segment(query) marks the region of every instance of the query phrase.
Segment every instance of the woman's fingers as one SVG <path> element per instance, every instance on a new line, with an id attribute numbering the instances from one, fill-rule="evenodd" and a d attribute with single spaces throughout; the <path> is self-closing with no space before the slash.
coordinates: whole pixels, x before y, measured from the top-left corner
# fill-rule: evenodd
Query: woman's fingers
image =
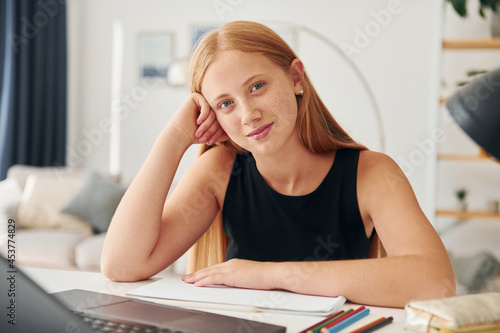
<path id="1" fill-rule="evenodd" d="M 197 286 L 202 285 L 207 285 L 207 282 L 212 282 L 217 281 L 216 285 L 217 284 L 224 284 L 220 281 L 223 279 L 223 274 L 228 272 L 224 269 L 225 265 L 222 263 L 207 267 L 192 273 L 188 275 L 184 275 L 182 278 L 183 282 L 190 283 L 197 285 Z"/>
<path id="2" fill-rule="evenodd" d="M 197 286 L 202 286 L 223 284 L 236 287 L 258 289 L 273 289 L 273 284 L 269 276 L 272 269 L 272 264 L 267 263 L 236 259 L 231 260 L 202 269 L 191 274 L 183 276 L 182 280 L 187 283 L 195 284 Z"/>
<path id="3" fill-rule="evenodd" d="M 214 112 L 211 110 L 208 114 L 200 124 L 198 124 L 198 128 L 195 133 L 195 137 L 201 140 L 200 141 L 200 142 L 204 142 L 200 139 L 204 138 L 205 140 L 213 134 L 216 130 L 219 125 L 216 121 L 216 117 Z"/>
<path id="4" fill-rule="evenodd" d="M 198 128 L 195 133 L 195 137 L 199 140 L 200 143 L 208 143 L 206 144 L 211 145 L 216 142 L 220 142 L 228 140 L 229 138 L 220 125 L 217 120 L 215 112 L 211 108 L 209 104 L 206 101 L 203 96 L 197 94 L 196 98 L 199 106 L 199 115 L 197 121 Z"/>
<path id="5" fill-rule="evenodd" d="M 212 110 L 211 107 L 204 97 L 204 96 L 198 93 L 193 93 L 192 96 L 193 100 L 197 106 L 199 111 L 199 114 L 196 121 L 197 125 L 199 125 L 205 120 Z"/>
<path id="6" fill-rule="evenodd" d="M 228 140 L 229 138 L 224 131 L 216 119 L 216 115 L 207 101 L 200 93 L 193 93 L 181 106 L 172 123 L 177 124 L 178 130 L 181 130 L 185 135 L 189 136 L 192 143 L 206 143 L 209 145 L 213 145 L 214 143 Z"/>
<path id="7" fill-rule="evenodd" d="M 216 142 L 220 142 L 228 140 L 228 137 L 216 119 L 214 119 L 214 120 L 210 126 L 204 131 L 203 132 L 199 138 L 199 142 L 201 143 L 205 143 L 209 145 L 211 145 L 215 143 Z"/>
<path id="8" fill-rule="evenodd" d="M 208 145 L 211 145 L 215 143 L 216 142 L 223 142 L 229 140 L 229 137 L 222 128 L 222 127 L 219 126 L 216 132 L 211 136 L 207 142 Z"/>

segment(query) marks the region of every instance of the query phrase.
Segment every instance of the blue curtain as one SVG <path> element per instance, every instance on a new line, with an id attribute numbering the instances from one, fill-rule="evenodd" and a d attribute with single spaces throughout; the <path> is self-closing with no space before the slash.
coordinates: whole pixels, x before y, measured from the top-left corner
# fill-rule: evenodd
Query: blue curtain
<path id="1" fill-rule="evenodd" d="M 0 162 L 0 181 L 5 178 L 7 170 L 11 165 L 20 164 L 38 166 L 65 166 L 66 151 L 67 87 L 67 76 L 66 5 L 64 0 L 0 0 Z"/>

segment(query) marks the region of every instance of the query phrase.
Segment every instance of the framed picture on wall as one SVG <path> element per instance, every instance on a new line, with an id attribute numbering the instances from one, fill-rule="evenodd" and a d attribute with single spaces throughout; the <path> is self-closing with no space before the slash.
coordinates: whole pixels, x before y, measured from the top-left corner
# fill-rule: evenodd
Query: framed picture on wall
<path id="1" fill-rule="evenodd" d="M 149 80 L 162 81 L 166 79 L 169 67 L 174 58 L 173 41 L 173 34 L 166 32 L 147 32 L 138 34 L 139 74 L 141 80 Z"/>
<path id="2" fill-rule="evenodd" d="M 197 25 L 192 28 L 191 44 L 193 49 L 196 46 L 199 41 L 204 35 L 212 30 L 216 29 L 219 27 L 216 25 L 212 25 L 206 24 L 208 25 Z"/>

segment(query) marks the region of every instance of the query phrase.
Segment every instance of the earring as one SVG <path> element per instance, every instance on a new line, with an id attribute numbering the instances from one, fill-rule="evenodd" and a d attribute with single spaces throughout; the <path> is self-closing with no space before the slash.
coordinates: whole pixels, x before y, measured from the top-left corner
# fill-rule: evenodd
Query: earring
<path id="1" fill-rule="evenodd" d="M 304 94 L 304 90 L 302 89 L 300 89 L 298 93 L 298 95 L 303 96 Z"/>

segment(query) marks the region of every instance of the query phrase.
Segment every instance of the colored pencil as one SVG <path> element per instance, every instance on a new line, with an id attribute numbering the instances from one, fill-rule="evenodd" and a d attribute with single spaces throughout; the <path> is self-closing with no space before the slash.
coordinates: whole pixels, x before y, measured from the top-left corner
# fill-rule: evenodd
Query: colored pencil
<path id="1" fill-rule="evenodd" d="M 365 306 L 360 306 L 360 307 L 353 311 L 354 310 L 350 309 L 348 311 L 350 310 L 350 312 L 345 314 L 345 315 L 331 322 L 324 326 L 324 328 L 329 328 L 350 317 L 351 316 L 365 309 Z"/>
<path id="2" fill-rule="evenodd" d="M 312 332 L 313 329 L 323 324 L 327 325 L 326 324 L 326 322 L 340 315 L 345 311 L 341 310 L 327 317 L 321 321 L 299 332 L 300 333 L 307 333 Z"/>
<path id="3" fill-rule="evenodd" d="M 355 330 L 350 332 L 351 333 L 360 333 L 367 329 L 372 327 L 372 326 L 377 324 L 380 322 L 381 322 L 387 318 L 385 317 L 381 317 L 376 320 L 365 325 Z"/>
<path id="4" fill-rule="evenodd" d="M 343 311 L 338 315 L 334 317 L 329 319 L 318 325 L 311 330 L 308 330 L 307 333 L 320 333 L 321 328 L 322 328 L 332 322 L 344 316 L 353 311 L 354 310 L 350 309 L 346 311 Z"/>
<path id="5" fill-rule="evenodd" d="M 385 318 L 386 317 L 382 317 L 377 320 L 358 329 L 350 333 L 367 333 L 372 332 L 392 322 L 393 321 L 393 317 L 389 317 Z"/>
<path id="6" fill-rule="evenodd" d="M 325 327 L 321 329 L 321 333 L 336 333 L 364 317 L 368 315 L 370 311 L 370 309 L 363 309 L 363 310 L 343 320 L 337 324 L 328 328 Z"/>

